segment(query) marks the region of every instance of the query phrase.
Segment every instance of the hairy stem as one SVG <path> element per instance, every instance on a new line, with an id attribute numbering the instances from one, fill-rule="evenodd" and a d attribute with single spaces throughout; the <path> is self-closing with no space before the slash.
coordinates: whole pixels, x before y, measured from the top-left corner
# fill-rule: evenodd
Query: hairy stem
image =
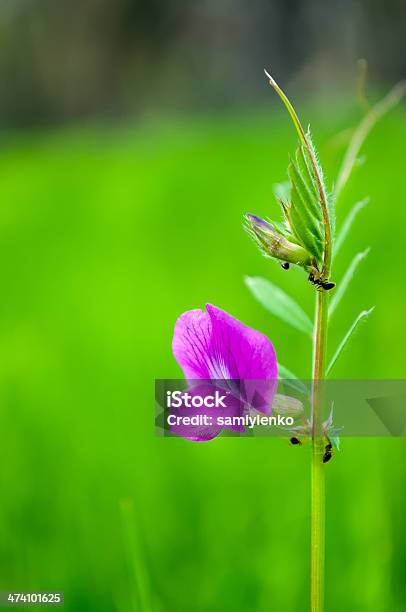
<path id="1" fill-rule="evenodd" d="M 322 459 L 324 451 L 323 424 L 323 380 L 325 376 L 328 316 L 328 299 L 326 291 L 318 291 L 317 295 L 314 331 L 313 366 L 312 415 L 312 448 L 311 471 L 311 607 L 311 612 L 322 612 L 324 608 L 324 576 L 325 554 L 325 479 L 324 466 Z"/>
<path id="2" fill-rule="evenodd" d="M 311 612 L 322 612 L 324 603 L 324 570 L 325 548 L 325 480 L 323 459 L 324 449 L 323 422 L 323 382 L 326 370 L 326 356 L 328 317 L 328 298 L 324 289 L 317 291 L 316 313 L 314 327 L 313 350 L 312 424 L 312 454 L 311 477 Z M 294 108 L 285 94 L 269 73 L 265 71 L 271 85 L 279 95 L 288 111 L 298 133 L 301 145 L 304 149 L 307 156 L 318 191 L 319 203 L 323 218 L 324 226 L 324 243 L 323 266 L 321 272 L 322 279 L 328 279 L 331 270 L 332 252 L 332 233 L 328 202 L 321 171 L 318 165 L 311 142 L 304 130 Z M 344 180 L 345 178 L 347 160 L 344 164 Z M 343 183 L 342 177 L 340 189 Z"/>

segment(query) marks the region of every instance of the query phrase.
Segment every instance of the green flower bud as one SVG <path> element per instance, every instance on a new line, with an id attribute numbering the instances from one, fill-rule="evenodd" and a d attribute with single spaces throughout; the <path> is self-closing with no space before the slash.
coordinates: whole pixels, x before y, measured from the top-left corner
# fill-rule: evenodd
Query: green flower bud
<path id="1" fill-rule="evenodd" d="M 247 213 L 245 216 L 246 222 L 246 228 L 248 232 L 253 238 L 264 255 L 275 258 L 282 261 L 302 266 L 308 269 L 312 264 L 312 259 L 310 254 L 301 246 L 289 240 L 284 236 L 272 225 L 258 216 Z"/>

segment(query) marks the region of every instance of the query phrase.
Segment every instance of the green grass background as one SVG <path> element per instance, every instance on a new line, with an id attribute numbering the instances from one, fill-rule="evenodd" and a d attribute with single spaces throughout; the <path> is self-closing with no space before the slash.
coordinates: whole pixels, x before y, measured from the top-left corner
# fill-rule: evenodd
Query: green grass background
<path id="1" fill-rule="evenodd" d="M 236 611 L 302 611 L 308 609 L 309 557 L 309 448 L 293 448 L 281 439 L 219 439 L 206 444 L 154 437 L 153 378 L 182 376 L 170 350 L 173 327 L 179 313 L 211 302 L 270 336 L 281 362 L 304 378 L 310 375 L 309 341 L 273 317 L 252 299 L 243 283 L 243 275 L 266 275 L 294 296 L 311 315 L 315 293 L 299 272 L 285 272 L 260 256 L 240 226 L 243 212 L 275 215 L 272 183 L 285 180 L 288 152 L 294 150 L 296 139 L 286 114 L 261 109 L 242 115 L 166 119 L 151 116 L 136 126 L 106 127 L 91 126 L 61 131 L 3 135 L 0 153 L 0 253 L 1 269 L 0 336 L 1 461 L 0 474 L 0 588 L 6 590 L 64 590 L 68 611 L 171 612 Z M 357 168 L 338 209 L 338 224 L 354 201 L 370 194 L 371 204 L 360 215 L 340 257 L 333 280 L 339 280 L 354 252 L 373 247 L 334 320 L 328 345 L 332 352 L 360 309 L 377 306 L 368 323 L 361 329 L 335 370 L 335 377 L 396 378 L 405 377 L 405 311 L 404 260 L 406 211 L 404 194 L 406 122 L 405 109 L 399 108 L 379 124 L 365 145 L 366 162 Z M 342 452 L 327 466 L 327 556 L 326 611 L 395 612 L 406 610 L 404 493 L 406 481 L 403 440 L 344 440 Z M 338 168 L 346 138 L 345 127 L 354 125 L 358 116 L 344 106 L 328 116 L 324 108 L 300 109 L 305 121 L 310 120 L 330 185 Z"/>

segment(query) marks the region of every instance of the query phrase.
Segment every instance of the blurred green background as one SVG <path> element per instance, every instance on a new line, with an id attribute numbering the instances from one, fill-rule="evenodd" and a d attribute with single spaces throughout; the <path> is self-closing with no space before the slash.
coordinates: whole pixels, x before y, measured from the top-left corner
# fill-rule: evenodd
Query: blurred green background
<path id="1" fill-rule="evenodd" d="M 262 77 L 263 64 L 280 64 L 279 80 L 293 95 L 304 124 L 310 122 L 331 187 L 351 132 L 363 114 L 355 102 L 354 85 L 331 87 L 333 74 L 354 74 L 354 63 L 364 41 L 393 38 L 393 46 L 383 49 L 374 86 L 383 91 L 402 75 L 404 57 L 392 62 L 402 5 L 393 3 L 390 22 L 378 20 L 383 4 L 375 2 L 365 32 L 352 19 L 369 13 L 365 3 L 354 4 L 346 16 L 338 2 L 327 16 L 318 2 L 293 3 L 285 14 L 284 3 L 257 3 L 251 34 L 264 11 L 273 11 L 277 24 L 302 24 L 304 53 L 293 55 L 282 35 L 270 42 L 262 25 L 260 41 L 252 51 L 252 37 L 233 44 L 248 61 L 240 72 L 226 35 L 207 34 L 199 54 L 178 2 L 166 22 L 168 8 L 148 4 L 119 2 L 115 13 L 110 3 L 85 2 L 74 20 L 66 2 L 49 14 L 50 2 L 4 4 L 0 22 L 10 44 L 3 63 L 2 132 L 0 155 L 0 245 L 2 288 L 0 304 L 1 492 L 0 517 L 0 590 L 64 591 L 66 610 L 134 612 L 279 611 L 298 612 L 308 609 L 309 557 L 309 447 L 291 448 L 286 440 L 221 438 L 205 445 L 154 436 L 154 379 L 182 376 L 170 350 L 175 318 L 184 311 L 211 302 L 270 336 L 280 361 L 300 376 L 310 375 L 310 343 L 257 305 L 243 284 L 244 275 L 265 275 L 295 297 L 311 315 L 315 293 L 303 276 L 262 258 L 240 226 L 244 212 L 275 215 L 271 184 L 285 180 L 288 156 L 297 142 L 287 114 Z M 375 311 L 338 364 L 335 377 L 405 378 L 405 292 L 403 267 L 405 231 L 404 174 L 406 115 L 404 103 L 379 123 L 364 146 L 365 163 L 357 167 L 337 209 L 338 225 L 354 202 L 369 194 L 371 202 L 358 219 L 339 259 L 333 280 L 339 280 L 355 253 L 371 246 L 370 257 L 364 262 L 331 327 L 329 347 L 332 352 L 360 310 L 375 305 Z M 405 445 L 403 440 L 344 439 L 342 451 L 327 465 L 327 554 L 326 611 L 395 612 L 406 610 L 405 563 Z M 306 41 L 307 11 L 337 32 L 355 31 L 345 59 L 335 52 L 335 38 Z M 244 4 L 201 3 L 214 25 L 238 21 L 240 34 L 250 12 Z M 108 67 L 127 66 L 119 90 L 111 91 L 100 67 L 107 56 L 113 58 Z M 195 79 L 193 62 L 179 74 L 185 48 L 205 59 L 210 78 Z M 95 31 L 100 45 L 76 46 L 66 40 L 74 22 L 85 40 Z M 26 32 L 39 44 L 48 41 L 47 52 L 32 55 L 29 36 L 20 48 L 13 37 Z M 138 42 L 113 54 L 113 42 L 127 38 L 110 24 L 125 23 L 128 39 Z M 233 102 L 228 99 L 226 74 L 231 63 L 239 79 Z M 228 49 L 218 74 L 213 73 L 219 41 Z M 161 90 L 153 88 L 160 66 L 170 66 Z M 93 83 L 83 92 L 86 75 L 99 78 L 104 98 Z M 323 50 L 330 61 L 324 70 L 314 69 Z M 248 96 L 243 93 L 247 73 L 257 89 Z M 309 96 L 304 85 L 308 74 L 319 95 Z M 102 17 L 79 20 L 97 7 Z M 144 104 L 132 104 L 139 91 Z M 109 18 L 120 9 L 121 21 Z"/>

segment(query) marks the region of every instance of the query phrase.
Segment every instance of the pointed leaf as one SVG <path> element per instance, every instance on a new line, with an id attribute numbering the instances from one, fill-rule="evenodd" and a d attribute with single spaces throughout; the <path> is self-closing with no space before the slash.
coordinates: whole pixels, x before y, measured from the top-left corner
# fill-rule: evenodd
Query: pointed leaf
<path id="1" fill-rule="evenodd" d="M 339 232 L 334 243 L 334 248 L 333 255 L 335 259 L 344 242 L 358 214 L 369 202 L 369 198 L 365 198 L 354 205 L 351 209 L 344 221 L 340 231 Z"/>
<path id="2" fill-rule="evenodd" d="M 292 105 L 286 95 L 273 78 L 265 69 L 264 72 L 266 76 L 267 76 L 269 80 L 271 85 L 277 93 L 283 102 L 285 106 L 291 117 L 293 123 L 298 133 L 300 139 L 303 144 L 306 144 L 306 137 L 303 128 L 295 111 Z"/>
<path id="3" fill-rule="evenodd" d="M 307 149 L 309 153 L 308 153 L 311 157 L 315 164 L 317 173 L 323 189 L 325 192 L 324 175 L 323 170 L 319 160 L 319 156 L 311 135 L 310 126 L 308 126 L 306 134 Z"/>
<path id="4" fill-rule="evenodd" d="M 332 370 L 340 355 L 346 346 L 353 335 L 357 327 L 360 322 L 367 319 L 374 309 L 374 307 L 370 308 L 372 309 L 362 311 L 357 317 L 346 334 L 338 347 L 329 364 L 326 372 L 327 376 Z"/>
<path id="5" fill-rule="evenodd" d="M 295 328 L 311 337 L 312 335 L 312 324 L 308 316 L 303 310 L 291 297 L 278 287 L 265 278 L 257 277 L 246 277 L 245 282 L 247 286 L 256 299 L 270 312 Z"/>
<path id="6" fill-rule="evenodd" d="M 302 199 L 315 218 L 320 222 L 322 221 L 322 215 L 320 207 L 318 203 L 318 195 L 317 188 L 309 168 L 303 151 L 303 147 L 301 145 L 296 152 L 296 164 L 292 162 L 290 170 L 292 172 L 291 177 L 292 183 L 295 183 Z"/>
<path id="7" fill-rule="evenodd" d="M 329 305 L 329 315 L 331 316 L 344 295 L 359 265 L 367 256 L 370 250 L 368 247 L 365 251 L 359 253 L 355 256 L 340 282 L 337 283 L 337 286 Z"/>
<path id="8" fill-rule="evenodd" d="M 298 379 L 298 377 L 294 374 L 287 368 L 281 364 L 279 362 L 278 365 L 278 375 L 279 379 Z"/>
<path id="9" fill-rule="evenodd" d="M 332 196 L 327 193 L 325 185 L 323 169 L 319 161 L 319 157 L 310 132 L 310 127 L 308 127 L 306 137 L 310 153 L 311 156 L 315 163 L 323 194 L 326 203 L 328 220 L 330 225 L 331 231 L 332 236 L 334 236 L 335 230 L 335 200 Z M 320 193 L 319 195 L 319 203 L 320 201 Z M 324 223 L 324 216 L 323 221 Z"/>
<path id="10" fill-rule="evenodd" d="M 334 241 L 335 234 L 336 232 L 336 223 L 335 206 L 335 202 L 334 195 L 330 193 L 331 194 L 327 194 L 327 206 L 330 223 L 332 239 Z"/>

